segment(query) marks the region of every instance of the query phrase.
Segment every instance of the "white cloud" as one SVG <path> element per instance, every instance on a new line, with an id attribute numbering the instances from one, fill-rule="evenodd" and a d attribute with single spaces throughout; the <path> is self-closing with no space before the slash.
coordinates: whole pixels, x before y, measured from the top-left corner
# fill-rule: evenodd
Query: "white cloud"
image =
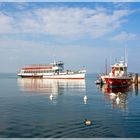
<path id="1" fill-rule="evenodd" d="M 122 32 L 119 34 L 111 38 L 111 40 L 120 41 L 124 41 L 135 40 L 137 38 L 136 34 L 129 33 L 122 31 L 124 32 Z"/>
<path id="2" fill-rule="evenodd" d="M 6 15 L 2 13 L 0 13 L 0 33 L 9 33 L 13 31 L 12 22 L 13 18 Z"/>
<path id="3" fill-rule="evenodd" d="M 112 32 L 121 26 L 125 21 L 126 23 L 125 17 L 131 14 L 133 12 L 130 10 L 115 10 L 111 13 L 108 13 L 108 9 L 100 7 L 94 9 L 88 8 L 70 8 L 60 7 L 56 7 L 54 8 L 48 8 L 38 9 L 26 12 L 18 12 L 13 16 L 8 17 L 8 16 L 1 13 L 0 16 L 5 20 L 0 20 L 0 29 L 1 27 L 0 33 L 6 32 L 23 33 L 40 33 L 62 37 L 84 36 L 86 35 L 90 36 L 94 38 L 97 38 Z M 18 17 L 19 18 L 14 18 L 14 17 Z M 12 24 L 14 23 L 15 25 Z"/>
<path id="4" fill-rule="evenodd" d="M 112 31 L 113 31 L 121 25 L 124 21 L 122 18 L 130 14 L 130 11 L 126 10 L 120 10 L 116 11 L 111 14 L 108 14 L 104 11 L 106 10 L 101 10 L 101 8 L 94 9 L 80 8 L 54 8 L 50 9 L 43 9 L 38 10 L 35 12 L 37 16 L 39 19 L 39 21 L 37 22 L 41 28 L 42 31 L 47 33 L 51 35 L 62 36 L 87 35 L 91 36 L 94 38 L 96 38 L 106 34 Z"/>
<path id="5" fill-rule="evenodd" d="M 128 22 L 127 17 L 135 11 L 131 10 L 115 10 L 107 9 L 102 7 L 98 7 L 93 9 L 89 8 L 59 7 L 58 6 L 39 9 L 35 8 L 27 10 L 25 5 L 21 6 L 18 5 L 14 12 L 8 13 L 8 11 L 0 12 L 0 50 L 1 54 L 0 58 L 1 69 L 0 71 L 5 71 L 14 72 L 21 66 L 32 63 L 48 63 L 52 61 L 54 53 L 59 60 L 64 60 L 67 65 L 73 68 L 79 68 L 84 65 L 92 72 L 97 71 L 99 72 L 102 67 L 104 71 L 104 58 L 106 58 L 110 52 L 115 52 L 116 57 L 121 54 L 117 47 L 114 48 L 112 44 L 111 45 L 108 43 L 114 43 L 112 42 L 107 43 L 112 47 L 106 49 L 107 44 L 101 43 L 96 43 L 96 39 L 94 43 L 90 48 L 92 42 L 88 43 L 84 43 L 87 38 L 79 43 L 79 39 L 77 42 L 75 40 L 80 37 L 86 36 L 94 38 L 98 38 L 113 32 L 122 27 L 124 22 Z M 122 32 L 120 38 L 120 39 L 136 39 L 136 35 L 130 33 Z M 41 36 L 44 41 L 40 41 Z M 72 40 L 67 43 L 66 40 Z M 65 41 L 63 37 L 67 37 Z M 115 40 L 119 39 L 117 36 Z M 74 42 L 72 37 L 75 38 Z M 82 44 L 82 46 L 79 45 Z"/>

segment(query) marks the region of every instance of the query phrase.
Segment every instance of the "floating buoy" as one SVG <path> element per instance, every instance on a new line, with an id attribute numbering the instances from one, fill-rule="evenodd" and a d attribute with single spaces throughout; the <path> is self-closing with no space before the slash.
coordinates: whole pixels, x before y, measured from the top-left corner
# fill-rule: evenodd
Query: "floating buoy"
<path id="1" fill-rule="evenodd" d="M 118 105 L 120 101 L 119 96 L 117 96 L 116 101 L 116 102 Z"/>
<path id="2" fill-rule="evenodd" d="M 92 123 L 92 121 L 90 120 L 85 119 L 84 122 L 85 125 L 91 125 Z"/>
<path id="3" fill-rule="evenodd" d="M 88 100 L 87 96 L 85 94 L 84 99 L 84 101 Z"/>
<path id="4" fill-rule="evenodd" d="M 117 96 L 115 93 L 111 93 L 108 95 L 113 96 Z"/>
<path id="5" fill-rule="evenodd" d="M 51 93 L 50 98 L 51 101 L 53 99 L 53 95 Z"/>
<path id="6" fill-rule="evenodd" d="M 86 95 L 85 95 L 83 99 L 84 99 L 84 104 L 86 104 L 88 99 Z"/>

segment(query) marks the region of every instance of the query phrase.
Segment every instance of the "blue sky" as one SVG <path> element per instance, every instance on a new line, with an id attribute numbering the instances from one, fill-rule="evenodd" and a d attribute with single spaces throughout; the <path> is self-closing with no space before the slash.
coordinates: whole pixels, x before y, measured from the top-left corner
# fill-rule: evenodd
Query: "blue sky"
<path id="1" fill-rule="evenodd" d="M 130 2 L 83 2 L 73 2 L 69 3 L 65 2 L 52 2 L 54 3 L 46 2 L 41 3 L 37 2 L 25 2 L 15 3 L 1 2 L 0 5 L 0 66 L 1 64 L 0 72 L 17 72 L 19 68 L 25 65 L 29 64 L 44 63 L 48 63 L 52 62 L 55 54 L 56 59 L 64 61 L 66 68 L 74 69 L 78 69 L 85 66 L 88 72 L 88 73 L 99 72 L 104 72 L 104 63 L 106 58 L 108 59 L 108 63 L 113 63 L 115 59 L 119 59 L 120 57 L 124 56 L 124 50 L 126 46 L 128 60 L 129 70 L 135 72 L 140 72 L 140 67 L 139 62 L 140 58 L 139 54 L 140 50 L 140 27 L 139 29 L 140 21 L 140 3 Z"/>

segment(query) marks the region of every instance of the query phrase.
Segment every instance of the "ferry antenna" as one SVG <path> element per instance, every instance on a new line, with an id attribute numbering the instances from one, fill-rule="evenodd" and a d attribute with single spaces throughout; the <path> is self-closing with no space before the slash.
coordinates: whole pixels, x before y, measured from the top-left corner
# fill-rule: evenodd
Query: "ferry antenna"
<path id="1" fill-rule="evenodd" d="M 125 46 L 124 50 L 125 48 L 124 53 L 124 63 L 127 64 L 128 64 L 127 54 L 126 49 L 126 44 Z"/>

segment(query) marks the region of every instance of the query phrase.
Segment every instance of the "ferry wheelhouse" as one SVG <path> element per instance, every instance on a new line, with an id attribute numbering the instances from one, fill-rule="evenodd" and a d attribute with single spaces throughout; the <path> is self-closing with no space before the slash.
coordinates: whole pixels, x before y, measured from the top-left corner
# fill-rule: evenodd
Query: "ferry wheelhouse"
<path id="1" fill-rule="evenodd" d="M 38 78 L 55 79 L 84 79 L 85 77 L 86 70 L 79 70 L 75 71 L 69 70 L 64 71 L 64 63 L 60 61 L 58 62 L 54 61 L 53 63 L 47 64 L 38 64 L 32 65 L 22 68 L 21 69 L 19 73 L 18 72 L 18 76 L 23 77 Z"/>
<path id="2" fill-rule="evenodd" d="M 107 86 L 107 87 L 112 88 L 116 88 L 120 87 L 118 88 L 122 87 L 120 88 L 129 87 L 132 83 L 132 78 L 127 72 L 127 63 L 126 63 L 122 60 L 120 61 L 118 62 L 120 63 L 115 63 L 115 64 L 111 66 L 111 71 L 108 75 L 104 75 L 102 78 L 105 82 Z"/>

